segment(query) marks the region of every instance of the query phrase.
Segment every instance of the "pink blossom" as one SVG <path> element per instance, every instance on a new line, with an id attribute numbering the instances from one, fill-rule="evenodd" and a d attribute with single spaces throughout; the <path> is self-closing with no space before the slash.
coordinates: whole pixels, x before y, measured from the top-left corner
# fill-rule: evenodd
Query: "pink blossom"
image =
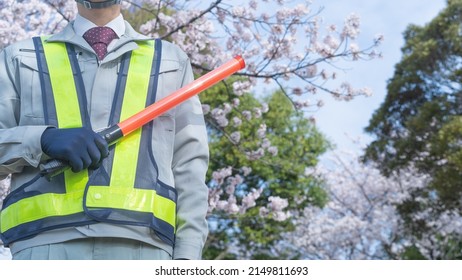
<path id="1" fill-rule="evenodd" d="M 250 111 L 246 110 L 242 112 L 242 114 L 246 120 L 250 121 L 252 119 L 252 115 Z"/>
<path id="2" fill-rule="evenodd" d="M 231 133 L 230 137 L 232 142 L 236 144 L 238 144 L 240 142 L 241 136 L 240 132 L 238 131 L 234 131 L 236 132 Z"/>
<path id="3" fill-rule="evenodd" d="M 244 165 L 241 169 L 241 170 L 243 173 L 243 175 L 244 177 L 249 175 L 252 171 L 252 168 L 245 166 Z"/>
<path id="4" fill-rule="evenodd" d="M 254 108 L 254 117 L 257 118 L 261 118 L 262 116 L 262 110 L 259 108 Z"/>
<path id="5" fill-rule="evenodd" d="M 278 148 L 274 146 L 272 146 L 267 149 L 267 150 L 272 156 L 276 156 L 278 153 Z"/>
<path id="6" fill-rule="evenodd" d="M 270 147 L 271 143 L 269 139 L 265 138 L 264 138 L 262 142 L 261 147 L 266 149 Z"/>
<path id="7" fill-rule="evenodd" d="M 210 105 L 206 104 L 202 104 L 202 110 L 204 115 L 208 114 L 210 111 Z"/>
<path id="8" fill-rule="evenodd" d="M 274 211 L 280 211 L 287 207 L 288 205 L 288 200 L 286 199 L 281 198 L 278 196 L 270 196 L 268 199 L 269 203 L 270 201 L 269 205 L 270 209 Z"/>
<path id="9" fill-rule="evenodd" d="M 261 124 L 258 130 L 257 131 L 257 137 L 260 138 L 264 138 L 266 135 L 267 128 L 266 124 Z"/>
<path id="10" fill-rule="evenodd" d="M 262 148 L 258 148 L 257 150 L 252 151 L 248 151 L 245 153 L 248 159 L 251 160 L 257 160 L 263 157 L 265 153 L 263 149 Z"/>
<path id="11" fill-rule="evenodd" d="M 359 29 L 360 25 L 360 19 L 358 15 L 354 14 L 351 14 L 346 18 L 344 28 L 342 34 L 344 37 L 348 37 L 354 39 L 357 37 L 360 31 Z"/>
<path id="12" fill-rule="evenodd" d="M 237 117 L 233 117 L 232 122 L 233 120 L 233 125 L 234 127 L 238 127 L 242 124 L 242 120 L 241 119 Z"/>

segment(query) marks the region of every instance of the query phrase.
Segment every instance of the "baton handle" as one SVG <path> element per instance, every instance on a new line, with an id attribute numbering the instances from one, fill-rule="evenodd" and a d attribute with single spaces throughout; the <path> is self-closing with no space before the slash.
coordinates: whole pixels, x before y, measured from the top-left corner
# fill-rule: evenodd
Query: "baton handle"
<path id="1" fill-rule="evenodd" d="M 41 175 L 46 177 L 50 181 L 52 177 L 53 177 L 61 173 L 70 168 L 70 167 L 65 161 L 57 159 L 53 159 L 43 164 L 40 164 L 40 170 Z M 112 145 L 123 137 L 122 133 L 118 125 L 116 124 L 97 133 L 104 138 L 108 145 Z"/>

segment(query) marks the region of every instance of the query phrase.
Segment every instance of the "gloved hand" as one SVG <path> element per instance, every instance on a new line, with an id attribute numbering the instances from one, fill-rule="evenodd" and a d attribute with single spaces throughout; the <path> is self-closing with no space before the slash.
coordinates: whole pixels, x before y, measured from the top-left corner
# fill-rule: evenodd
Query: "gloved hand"
<path id="1" fill-rule="evenodd" d="M 41 136 L 41 144 L 43 152 L 52 158 L 63 160 L 69 164 L 73 172 L 78 172 L 86 168 L 95 169 L 99 167 L 103 159 L 107 157 L 109 153 L 108 149 L 108 145 L 102 137 L 88 128 L 73 128 L 67 129 L 47 128 Z"/>

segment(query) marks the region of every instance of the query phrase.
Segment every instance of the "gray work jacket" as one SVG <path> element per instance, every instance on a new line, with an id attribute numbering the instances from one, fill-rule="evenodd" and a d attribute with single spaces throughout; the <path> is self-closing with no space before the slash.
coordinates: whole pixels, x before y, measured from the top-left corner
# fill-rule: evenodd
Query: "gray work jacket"
<path id="1" fill-rule="evenodd" d="M 151 244 L 165 250 L 174 258 L 200 259 L 208 230 L 206 219 L 208 192 L 205 182 L 205 177 L 208 166 L 208 143 L 201 105 L 197 95 L 159 117 L 153 130 L 152 140 L 153 154 L 159 169 L 159 180 L 175 188 L 178 192 L 177 213 L 177 230 L 175 246 L 172 248 L 153 235 L 148 228 L 100 223 L 86 226 L 48 231 L 29 239 L 15 242 L 10 246 L 13 253 L 29 247 L 87 237 L 118 237 L 134 239 Z M 28 39 L 5 48 L 0 54 L 0 179 L 12 174 L 11 185 L 12 191 L 35 176 L 39 171 L 39 164 L 49 159 L 41 149 L 40 138 L 45 129 L 39 77 L 33 42 Z M 148 38 L 138 33 L 126 22 L 126 32 L 102 61 L 98 62 L 95 52 L 81 36 L 75 35 L 72 22 L 62 31 L 47 40 L 72 43 L 78 55 L 78 60 L 86 91 L 89 114 L 93 129 L 97 130 L 107 127 L 121 58 L 123 54 L 137 48 L 136 40 L 147 40 Z M 162 58 L 158 83 L 157 100 L 161 99 L 194 79 L 189 59 L 186 54 L 173 44 L 162 41 Z"/>

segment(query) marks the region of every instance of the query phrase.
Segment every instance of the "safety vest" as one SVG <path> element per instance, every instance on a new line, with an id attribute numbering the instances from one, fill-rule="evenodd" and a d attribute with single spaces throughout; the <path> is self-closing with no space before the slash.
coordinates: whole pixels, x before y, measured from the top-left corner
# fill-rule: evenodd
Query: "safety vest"
<path id="1" fill-rule="evenodd" d="M 75 173 L 69 170 L 49 180 L 44 177 L 37 177 L 9 194 L 3 202 L 3 208 L 0 214 L 0 236 L 6 246 L 15 241 L 32 237 L 44 231 L 61 228 L 87 225 L 101 222 L 149 227 L 161 240 L 173 246 L 175 238 L 176 212 L 177 193 L 174 188 L 163 183 L 158 178 L 158 169 L 152 153 L 152 122 L 133 132 L 111 147 L 109 156 L 98 170 Z M 75 50 L 71 44 L 56 42 L 47 42 L 45 37 L 34 37 L 34 41 L 41 84 L 45 123 L 60 128 L 91 127 L 87 106 L 85 90 Z M 151 104 L 155 101 L 158 76 L 161 58 L 161 40 L 149 40 L 138 42 L 139 48 L 124 55 L 121 60 L 109 126 L 120 122 Z"/>

